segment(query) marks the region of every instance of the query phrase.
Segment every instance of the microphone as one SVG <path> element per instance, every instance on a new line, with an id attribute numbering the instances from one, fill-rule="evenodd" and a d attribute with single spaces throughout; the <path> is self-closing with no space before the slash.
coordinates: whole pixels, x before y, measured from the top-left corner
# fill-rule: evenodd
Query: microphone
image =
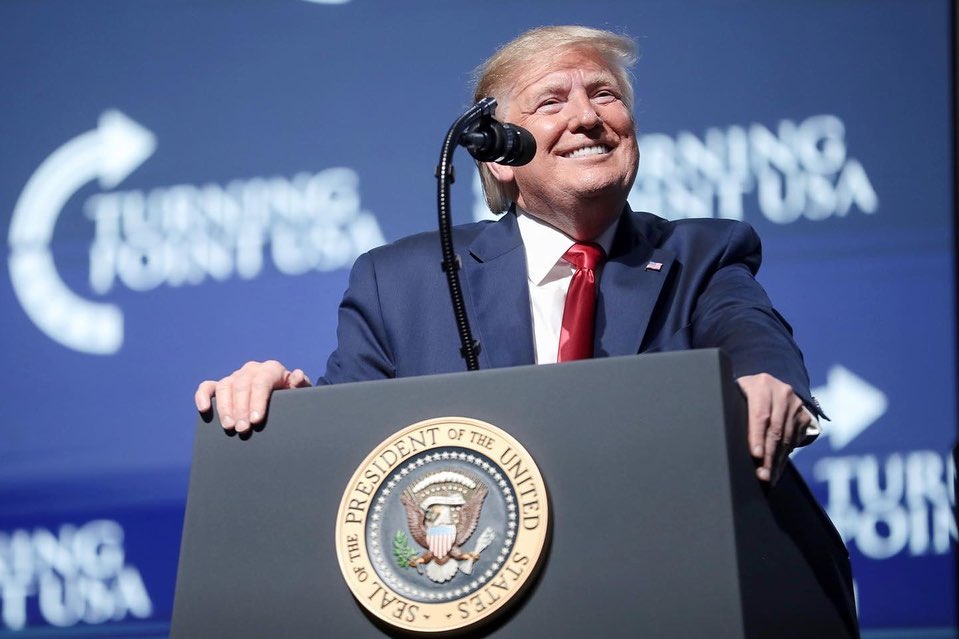
<path id="1" fill-rule="evenodd" d="M 536 143 L 530 131 L 516 125 L 500 122 L 488 115 L 484 115 L 464 132 L 458 141 L 479 162 L 493 162 L 510 166 L 521 166 L 530 162 L 536 154 Z"/>

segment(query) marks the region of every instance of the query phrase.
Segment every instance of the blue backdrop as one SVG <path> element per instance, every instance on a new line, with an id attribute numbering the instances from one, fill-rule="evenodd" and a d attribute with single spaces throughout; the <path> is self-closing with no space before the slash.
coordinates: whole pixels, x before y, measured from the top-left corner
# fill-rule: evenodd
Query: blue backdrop
<path id="1" fill-rule="evenodd" d="M 853 555 L 861 621 L 865 630 L 901 629 L 897 636 L 956 636 L 952 444 L 956 435 L 956 368 L 950 86 L 950 14 L 947 0 L 808 2 L 571 2 L 477 3 L 371 0 L 180 0 L 6 0 L 0 6 L 0 225 L 7 233 L 0 286 L 3 416 L 0 420 L 0 636 L 48 636 L 52 625 L 65 636 L 161 636 L 168 628 L 194 425 L 192 393 L 199 379 L 222 376 L 248 359 L 275 358 L 319 376 L 334 342 L 335 312 L 353 258 L 373 246 L 434 226 L 435 181 L 432 175 L 442 135 L 469 102 L 471 69 L 501 44 L 532 25 L 578 22 L 625 31 L 640 43 L 636 106 L 642 161 L 631 204 L 668 216 L 734 217 L 754 224 L 764 241 L 766 260 L 759 277 L 796 330 L 819 398 L 833 420 L 823 439 L 794 459 L 842 533 Z M 487 215 L 469 159 L 461 154 L 453 199 L 457 221 Z"/>

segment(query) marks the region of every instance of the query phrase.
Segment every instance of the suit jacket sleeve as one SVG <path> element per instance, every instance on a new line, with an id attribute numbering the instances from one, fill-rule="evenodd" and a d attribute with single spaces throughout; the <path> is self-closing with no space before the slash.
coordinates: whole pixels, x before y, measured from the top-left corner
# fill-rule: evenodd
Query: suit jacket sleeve
<path id="1" fill-rule="evenodd" d="M 691 322 L 691 339 L 693 347 L 720 347 L 732 359 L 735 377 L 765 372 L 790 385 L 816 414 L 823 416 L 810 392 L 808 377 L 801 352 L 793 339 L 791 326 L 773 307 L 767 295 L 755 278 L 761 261 L 761 245 L 758 234 L 747 224 L 733 224 L 715 269 L 696 300 Z"/>
<path id="2" fill-rule="evenodd" d="M 389 349 L 382 313 L 379 285 L 372 255 L 366 252 L 357 259 L 351 271 L 348 288 L 339 307 L 337 331 L 337 348 L 329 358 L 325 375 L 319 380 L 319 384 L 326 384 L 362 381 L 395 377 L 396 373 L 393 356 Z"/>

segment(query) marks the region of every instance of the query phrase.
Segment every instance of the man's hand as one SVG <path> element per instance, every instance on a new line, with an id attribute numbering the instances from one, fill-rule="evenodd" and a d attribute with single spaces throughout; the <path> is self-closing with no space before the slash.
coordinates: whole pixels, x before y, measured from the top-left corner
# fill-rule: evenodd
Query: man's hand
<path id="1" fill-rule="evenodd" d="M 298 388 L 311 386 L 310 380 L 300 368 L 289 372 L 279 361 L 271 360 L 264 362 L 248 362 L 241 368 L 218 381 L 207 380 L 200 383 L 195 394 L 195 403 L 198 411 L 204 413 L 210 410 L 212 398 L 216 397 L 222 426 L 226 429 L 234 429 L 239 433 L 247 431 L 252 425 L 260 423 L 264 419 L 271 394 L 275 390 Z"/>
<path id="2" fill-rule="evenodd" d="M 748 443 L 751 455 L 762 463 L 756 470 L 759 479 L 774 484 L 779 478 L 785 466 L 786 459 L 795 446 L 802 441 L 814 417 L 804 408 L 803 400 L 796 395 L 791 386 L 766 373 L 753 375 L 739 377 L 737 381 L 747 400 L 748 408 Z"/>

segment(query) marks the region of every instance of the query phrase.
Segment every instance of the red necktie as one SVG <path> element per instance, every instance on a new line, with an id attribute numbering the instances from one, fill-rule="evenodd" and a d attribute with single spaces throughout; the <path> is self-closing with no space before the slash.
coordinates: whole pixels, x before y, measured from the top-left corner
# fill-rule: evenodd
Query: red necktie
<path id="1" fill-rule="evenodd" d="M 598 245 L 590 243 L 576 243 L 566 253 L 563 258 L 576 268 L 567 293 L 560 336 L 557 362 L 592 358 L 593 352 L 595 306 L 596 302 L 595 269 L 605 256 L 603 249 Z"/>

